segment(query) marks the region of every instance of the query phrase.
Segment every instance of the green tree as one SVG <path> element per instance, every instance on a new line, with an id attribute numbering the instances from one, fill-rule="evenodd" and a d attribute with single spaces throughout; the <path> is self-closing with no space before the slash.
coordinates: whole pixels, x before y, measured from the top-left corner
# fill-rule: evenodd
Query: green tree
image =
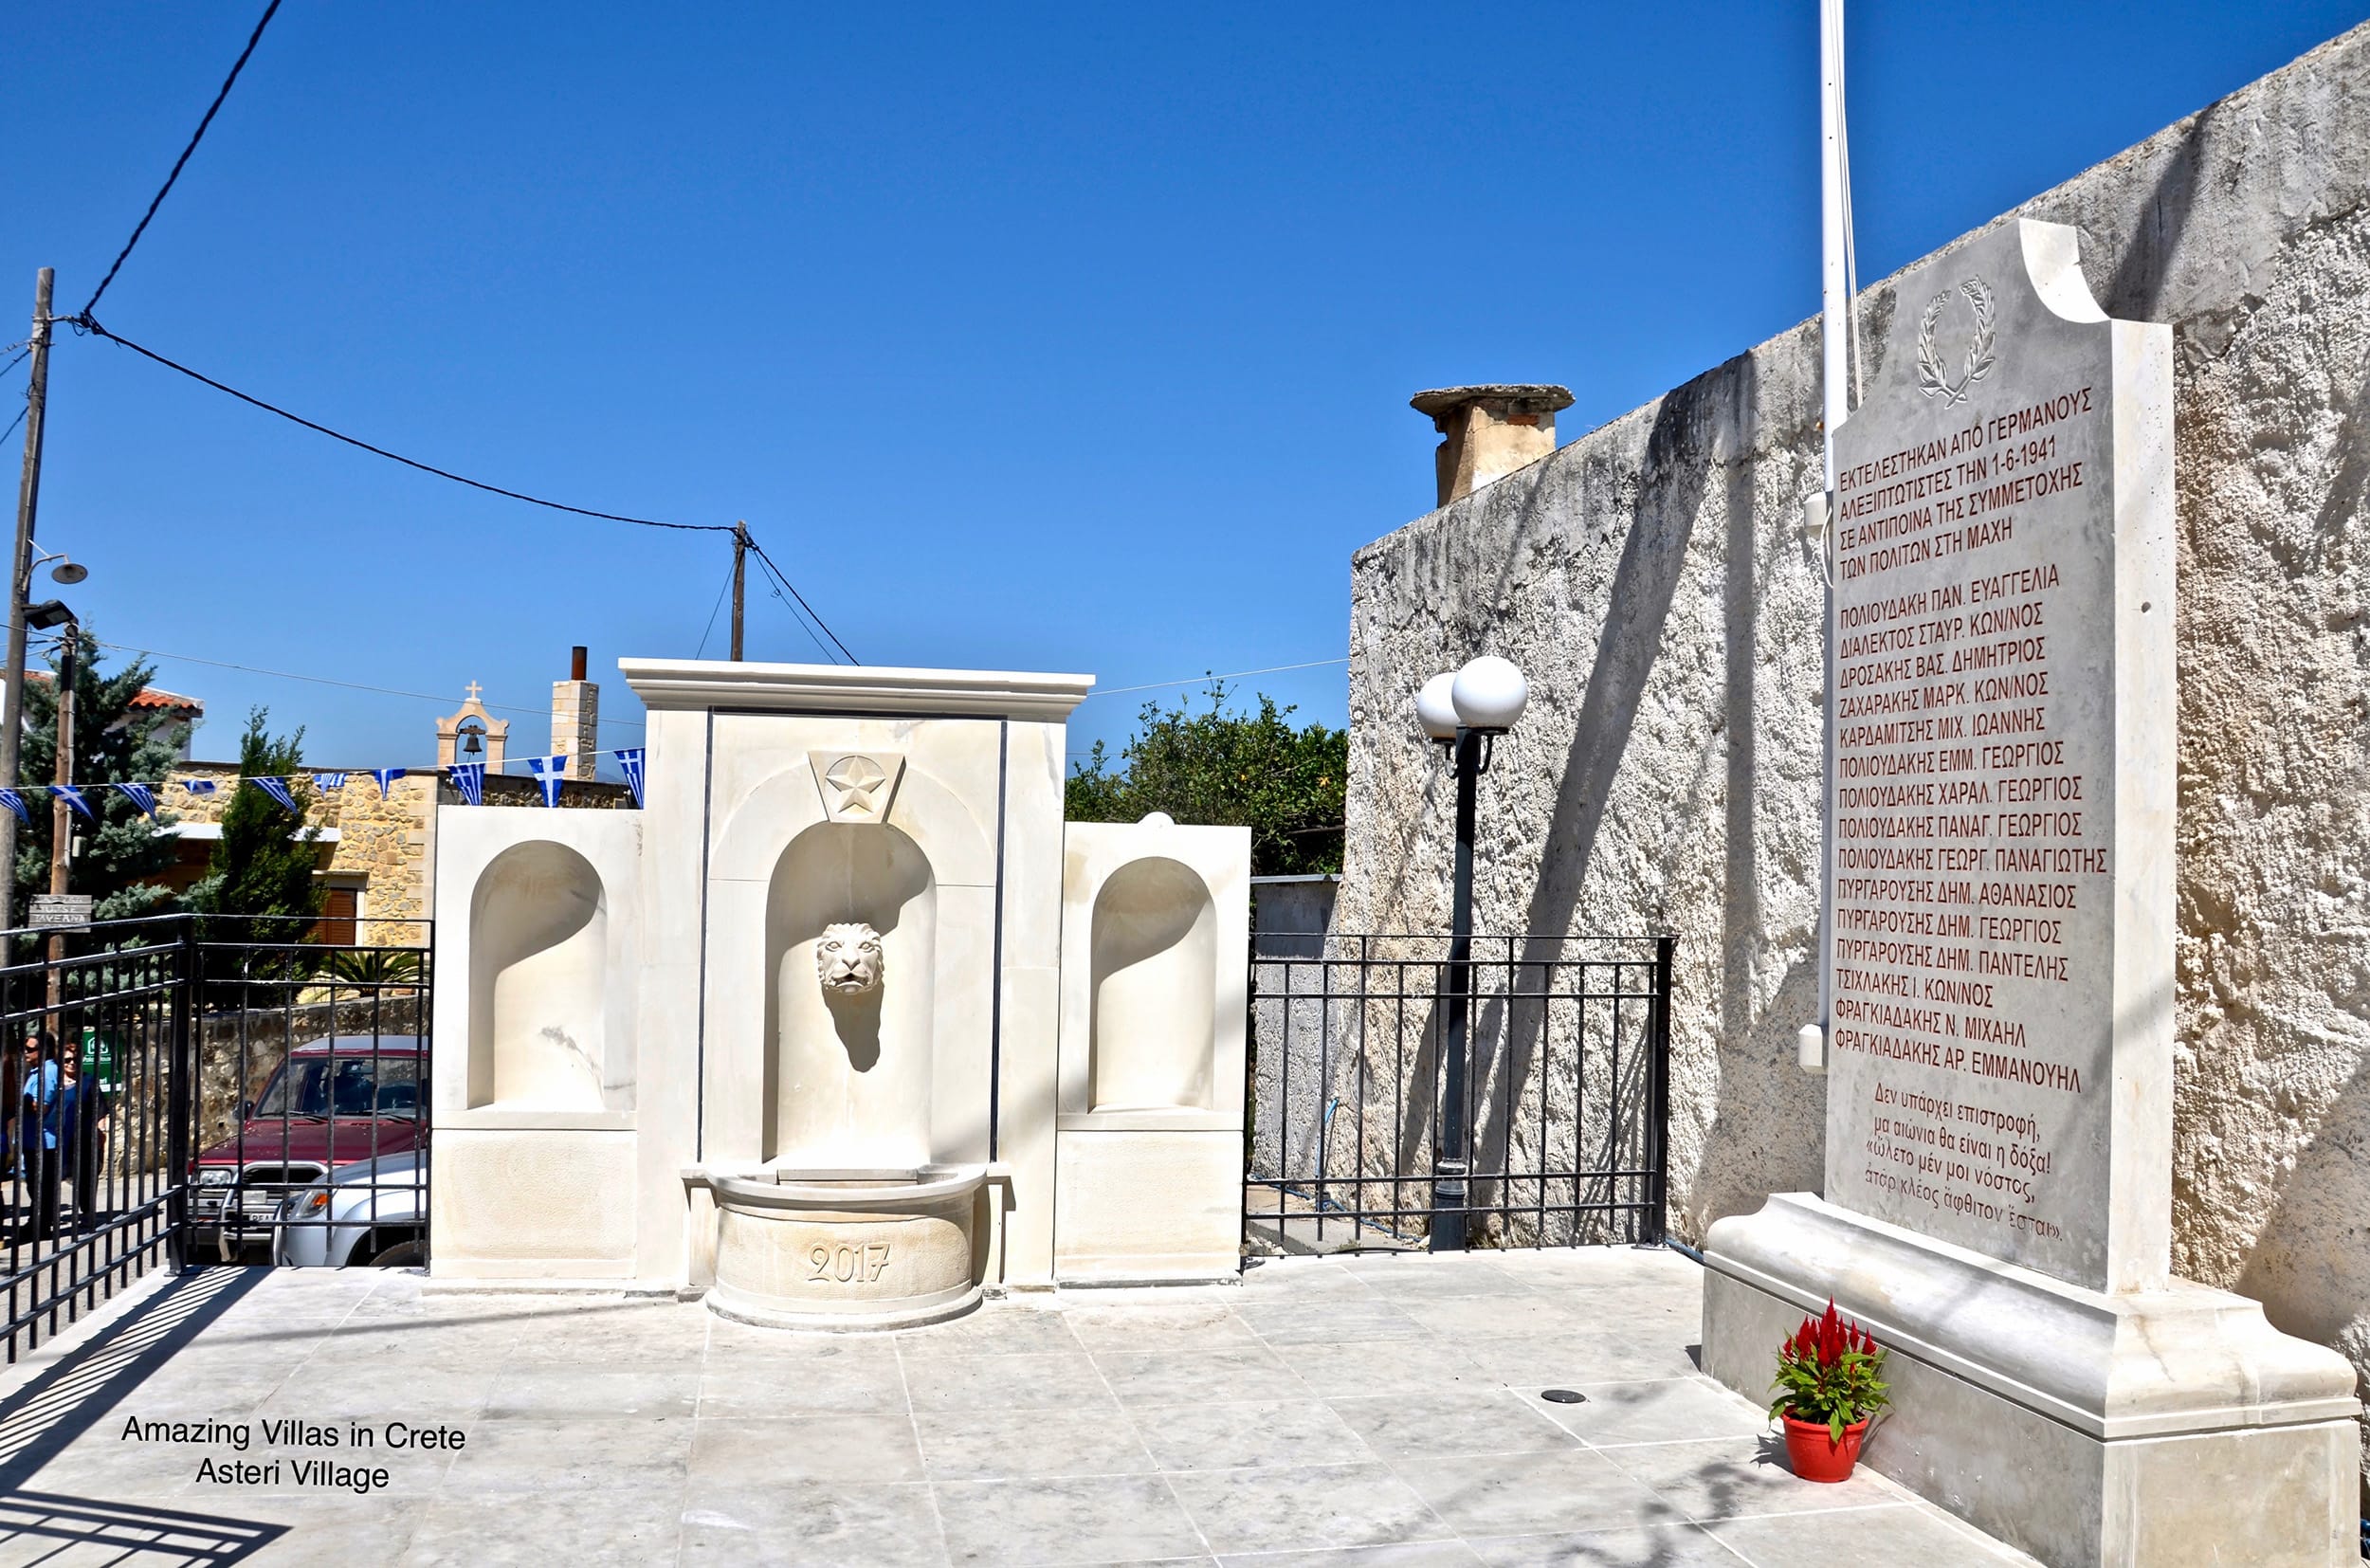
<path id="1" fill-rule="evenodd" d="M 306 827 L 301 810 L 309 805 L 312 786 L 302 773 L 302 728 L 284 738 L 273 738 L 266 729 L 267 711 L 260 706 L 251 711 L 241 743 L 241 780 L 224 814 L 206 877 L 189 890 L 186 905 L 202 916 L 263 917 L 207 921 L 202 938 L 221 941 L 292 942 L 303 940 L 320 908 L 316 831 Z M 246 778 L 283 777 L 301 811 L 293 813 Z"/>
<path id="2" fill-rule="evenodd" d="M 131 782 L 159 786 L 179 757 L 190 732 L 187 723 L 163 723 L 133 702 L 155 674 L 154 666 L 137 658 L 109 674 L 100 668 L 98 645 L 84 629 L 76 661 L 73 751 L 69 781 L 86 786 Z M 69 865 L 68 891 L 93 895 L 98 920 L 128 919 L 153 910 L 172 897 L 159 879 L 174 860 L 176 840 L 162 830 L 175 819 L 166 811 L 152 821 L 119 789 L 91 788 L 83 793 L 95 821 L 68 815 L 82 845 Z M 56 777 L 58 695 L 53 656 L 51 679 L 27 681 L 25 692 L 26 729 L 20 742 L 20 777 L 28 787 Z M 20 827 L 13 878 L 21 913 L 27 894 L 48 890 L 53 812 L 46 792 L 26 790 L 28 823 Z"/>
<path id="3" fill-rule="evenodd" d="M 1076 821 L 1135 821 L 1157 810 L 1184 824 L 1249 826 L 1252 830 L 1252 874 L 1270 875 L 1338 871 L 1341 866 L 1348 733 L 1320 724 L 1295 726 L 1286 721 L 1293 710 L 1260 693 L 1255 713 L 1228 710 L 1228 688 L 1215 681 L 1205 690 L 1206 711 L 1194 711 L 1182 698 L 1172 710 L 1148 702 L 1116 768 L 1100 740 L 1066 780 L 1066 816 Z"/>

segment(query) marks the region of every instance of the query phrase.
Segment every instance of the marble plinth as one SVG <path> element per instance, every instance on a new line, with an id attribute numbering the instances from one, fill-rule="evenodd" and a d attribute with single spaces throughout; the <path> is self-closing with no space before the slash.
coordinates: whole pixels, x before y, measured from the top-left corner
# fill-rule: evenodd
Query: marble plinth
<path id="1" fill-rule="evenodd" d="M 884 1330 L 938 1322 L 971 1311 L 982 1298 L 980 1198 L 989 1173 L 983 1165 L 903 1173 L 780 1172 L 754 1176 L 703 1173 L 699 1177 L 714 1195 L 716 1279 L 704 1297 L 709 1309 L 730 1320 L 774 1327 Z"/>
<path id="2" fill-rule="evenodd" d="M 1719 1221 L 1705 1238 L 1704 1370 L 1743 1395 L 1766 1399 L 1779 1340 L 1831 1298 L 1887 1345 L 1895 1409 L 1871 1430 L 1865 1462 L 1983 1529 L 2057 1565 L 2233 1563 L 2333 1568 L 2352 1563 L 2360 1433 L 2352 1367 L 2333 1351 L 2277 1333 L 2255 1301 L 2177 1280 L 2160 1289 L 2114 1295 L 2092 1291 L 1798 1194 L 1775 1194 L 1759 1213 Z"/>

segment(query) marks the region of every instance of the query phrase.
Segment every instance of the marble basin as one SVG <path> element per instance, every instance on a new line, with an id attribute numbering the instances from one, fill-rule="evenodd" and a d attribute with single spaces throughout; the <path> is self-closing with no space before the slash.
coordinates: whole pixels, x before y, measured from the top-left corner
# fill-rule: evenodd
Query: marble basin
<path id="1" fill-rule="evenodd" d="M 970 1164 L 898 1171 L 779 1169 L 744 1176 L 709 1173 L 716 1214 L 715 1283 L 703 1298 L 712 1311 L 735 1321 L 775 1327 L 884 1330 L 938 1322 L 971 1311 L 982 1298 L 984 1228 L 979 1210 L 989 1167 Z"/>

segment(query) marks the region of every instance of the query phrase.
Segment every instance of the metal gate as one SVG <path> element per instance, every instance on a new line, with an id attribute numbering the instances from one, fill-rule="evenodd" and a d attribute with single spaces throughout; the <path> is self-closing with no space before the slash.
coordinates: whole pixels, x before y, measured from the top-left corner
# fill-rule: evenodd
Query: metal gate
<path id="1" fill-rule="evenodd" d="M 1531 1247 L 1662 1241 L 1666 1227 L 1669 1025 L 1674 938 L 1473 937 L 1468 963 L 1451 967 L 1447 935 L 1327 935 L 1253 937 L 1249 1106 L 1244 1210 L 1245 1243 L 1252 1252 L 1323 1252 L 1360 1248 Z M 1469 999 L 1462 1103 L 1449 1104 L 1449 985 L 1461 979 Z M 1464 1118 L 1466 1160 L 1439 1158 L 1436 1131 L 1445 1115 Z"/>
<path id="2" fill-rule="evenodd" d="M 428 922 L 365 920 L 366 945 L 324 945 L 301 919 L 174 916 L 0 934 L 0 1224 L 5 1224 L 6 1350 L 10 1360 L 152 1267 L 211 1264 L 426 1262 L 432 955 Z"/>

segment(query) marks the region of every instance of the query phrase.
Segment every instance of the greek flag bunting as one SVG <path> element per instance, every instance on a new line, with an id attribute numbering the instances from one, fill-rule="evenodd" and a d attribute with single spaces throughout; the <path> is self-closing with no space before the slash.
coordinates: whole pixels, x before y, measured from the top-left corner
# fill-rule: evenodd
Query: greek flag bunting
<path id="1" fill-rule="evenodd" d="M 216 793 L 217 784 L 215 780 L 210 779 L 188 778 L 181 780 L 184 789 L 193 796 L 210 796 Z"/>
<path id="2" fill-rule="evenodd" d="M 371 769 L 371 776 L 377 782 L 381 800 L 386 798 L 392 782 L 407 775 L 408 770 L 403 767 Z"/>
<path id="3" fill-rule="evenodd" d="M 483 806 L 483 792 L 486 763 L 454 763 L 447 770 L 451 781 L 466 804 L 473 806 Z"/>
<path id="4" fill-rule="evenodd" d="M 543 805 L 556 808 L 564 780 L 567 759 L 565 754 L 526 758 L 540 790 Z"/>
<path id="5" fill-rule="evenodd" d="M 278 777 L 254 776 L 246 780 L 255 784 L 275 801 L 289 811 L 301 815 L 301 811 L 290 792 L 285 779 Z"/>
<path id="6" fill-rule="evenodd" d="M 637 809 L 644 807 L 645 770 L 646 749 L 642 747 L 615 749 L 614 754 Z"/>
<path id="7" fill-rule="evenodd" d="M 147 783 L 134 782 L 120 782 L 116 787 L 145 815 L 154 819 L 157 803 L 153 790 Z"/>
<path id="8" fill-rule="evenodd" d="M 86 819 L 96 820 L 80 786 L 54 784 L 47 787 L 53 795 L 64 801 L 73 811 Z"/>
<path id="9" fill-rule="evenodd" d="M 316 772 L 312 776 L 316 788 L 324 791 L 343 789 L 348 777 L 347 772 Z"/>
<path id="10" fill-rule="evenodd" d="M 28 811 L 22 793 L 16 790 L 0 790 L 0 805 L 14 812 L 21 822 L 29 827 L 30 820 Z"/>

